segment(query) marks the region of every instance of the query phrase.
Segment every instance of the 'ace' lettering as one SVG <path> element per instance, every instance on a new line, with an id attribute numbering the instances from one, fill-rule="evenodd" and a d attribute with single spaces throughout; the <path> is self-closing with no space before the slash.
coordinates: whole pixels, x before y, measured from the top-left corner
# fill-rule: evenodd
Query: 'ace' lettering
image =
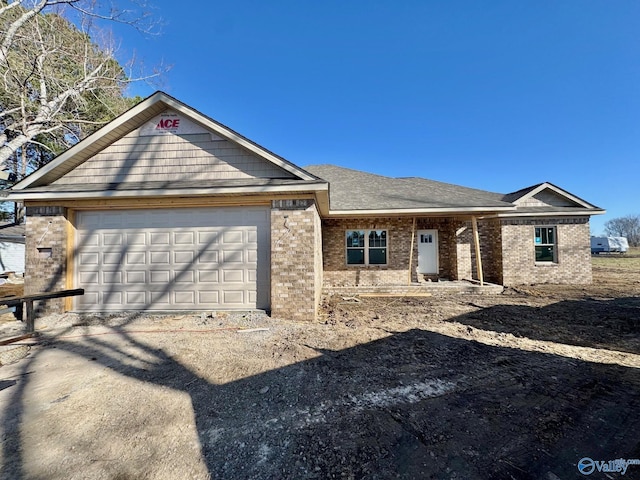
<path id="1" fill-rule="evenodd" d="M 178 129 L 179 125 L 180 119 L 161 119 L 157 125 L 156 128 L 158 130 L 165 130 Z"/>

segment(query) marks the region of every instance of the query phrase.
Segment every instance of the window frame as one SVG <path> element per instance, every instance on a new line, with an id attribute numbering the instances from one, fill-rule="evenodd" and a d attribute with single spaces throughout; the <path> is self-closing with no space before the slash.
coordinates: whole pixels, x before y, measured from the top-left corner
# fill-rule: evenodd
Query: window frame
<path id="1" fill-rule="evenodd" d="M 372 228 L 368 229 L 354 228 L 345 230 L 345 241 L 344 245 L 345 259 L 345 265 L 348 267 L 354 267 L 387 266 L 389 263 L 389 230 L 386 228 Z M 363 250 L 363 263 L 349 263 L 349 250 L 359 250 Z M 384 253 L 384 263 L 371 263 L 371 250 L 376 251 L 381 249 Z M 349 245 L 350 238 L 355 239 L 352 232 L 362 232 L 363 246 L 357 246 Z M 384 241 L 384 245 L 371 245 L 372 240 L 370 236 L 372 232 L 380 232 L 378 242 Z"/>
<path id="2" fill-rule="evenodd" d="M 536 264 L 544 265 L 557 264 L 558 262 L 558 245 L 557 226 L 553 225 L 552 226 L 546 225 L 541 225 L 537 226 L 534 226 L 534 260 Z M 552 260 L 539 260 L 537 255 L 538 247 L 551 247 L 552 251 Z M 549 241 L 549 231 L 552 231 L 552 241 Z M 540 236 L 536 235 L 540 229 Z M 540 240 L 538 243 L 538 237 Z"/>

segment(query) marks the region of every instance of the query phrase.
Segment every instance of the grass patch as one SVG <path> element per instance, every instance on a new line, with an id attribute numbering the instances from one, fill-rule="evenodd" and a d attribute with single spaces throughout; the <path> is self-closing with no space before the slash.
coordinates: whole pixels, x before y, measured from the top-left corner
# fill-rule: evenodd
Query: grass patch
<path id="1" fill-rule="evenodd" d="M 630 270 L 640 271 L 640 247 L 631 247 L 627 253 L 623 254 L 608 254 L 592 255 L 592 265 L 595 267 L 612 267 Z"/>

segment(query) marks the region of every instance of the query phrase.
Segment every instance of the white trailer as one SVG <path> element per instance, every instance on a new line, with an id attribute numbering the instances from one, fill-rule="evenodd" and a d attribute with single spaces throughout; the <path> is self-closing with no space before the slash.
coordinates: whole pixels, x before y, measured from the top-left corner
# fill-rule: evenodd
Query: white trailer
<path id="1" fill-rule="evenodd" d="M 628 242 L 626 237 L 599 237 L 591 236 L 591 254 L 610 253 L 626 253 L 629 247 Z"/>

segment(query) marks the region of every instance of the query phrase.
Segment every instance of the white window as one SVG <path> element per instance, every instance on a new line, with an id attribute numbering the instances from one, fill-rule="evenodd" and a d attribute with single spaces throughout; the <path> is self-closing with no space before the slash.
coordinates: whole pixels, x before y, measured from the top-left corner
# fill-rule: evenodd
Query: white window
<path id="1" fill-rule="evenodd" d="M 348 230 L 346 233 L 346 263 L 349 265 L 387 265 L 387 230 Z"/>
<path id="2" fill-rule="evenodd" d="M 542 262 L 551 263 L 557 261 L 556 227 L 535 227 L 535 262 Z"/>

